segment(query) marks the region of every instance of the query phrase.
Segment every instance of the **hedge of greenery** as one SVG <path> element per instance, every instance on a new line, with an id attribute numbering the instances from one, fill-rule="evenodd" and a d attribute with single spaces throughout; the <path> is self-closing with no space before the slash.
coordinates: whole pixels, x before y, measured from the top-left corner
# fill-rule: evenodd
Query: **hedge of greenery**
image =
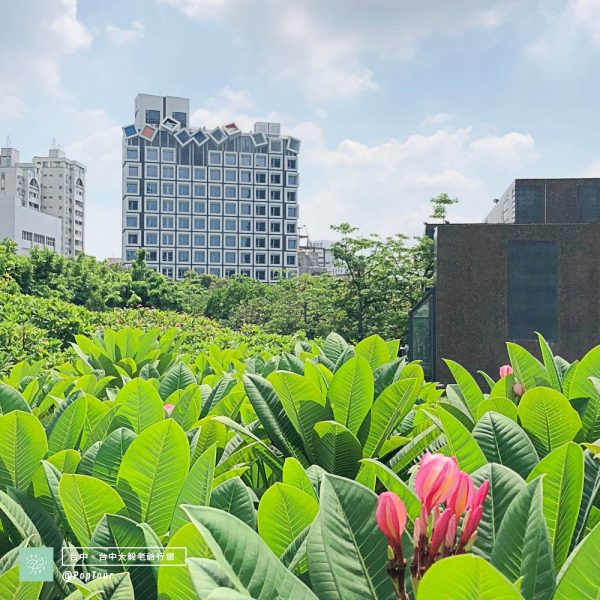
<path id="1" fill-rule="evenodd" d="M 319 345 L 299 340 L 289 352 L 263 350 L 248 358 L 247 350 L 211 345 L 204 353 L 182 353 L 176 332 L 126 328 L 92 336 L 76 335 L 72 359 L 50 370 L 38 363 L 15 363 L 0 385 L 0 598 L 85 598 L 313 600 L 413 599 L 422 600 L 520 599 L 597 600 L 599 592 L 600 512 L 600 346 L 572 365 L 555 356 L 540 337 L 541 362 L 518 345 L 508 344 L 510 362 L 484 391 L 462 366 L 447 361 L 456 382 L 444 389 L 424 380 L 422 366 L 397 357 L 399 343 L 372 336 L 353 346 L 333 332 Z M 21 582 L 19 556 L 23 548 L 53 547 L 54 560 L 52 581 Z"/>
<path id="2" fill-rule="evenodd" d="M 144 329 L 158 329 L 160 333 L 176 327 L 178 333 L 175 338 L 183 353 L 195 354 L 208 350 L 210 345 L 215 344 L 222 348 L 241 347 L 245 350 L 244 355 L 255 353 L 265 350 L 274 352 L 291 351 L 297 339 L 302 339 L 304 335 L 284 336 L 266 333 L 257 326 L 243 326 L 236 330 L 221 326 L 213 320 L 192 314 L 146 308 L 116 309 L 105 312 L 97 312 L 57 299 L 44 299 L 14 292 L 3 291 L 0 284 L 0 374 L 5 373 L 15 363 L 25 360 L 32 362 L 42 361 L 45 365 L 54 366 L 75 358 L 71 345 L 77 334 L 91 335 L 97 331 L 130 327 Z"/>

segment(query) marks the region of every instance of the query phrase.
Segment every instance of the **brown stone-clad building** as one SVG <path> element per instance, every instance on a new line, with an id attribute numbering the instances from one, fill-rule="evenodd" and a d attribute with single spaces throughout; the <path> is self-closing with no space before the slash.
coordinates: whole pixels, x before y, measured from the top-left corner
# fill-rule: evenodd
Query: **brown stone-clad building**
<path id="1" fill-rule="evenodd" d="M 535 179 L 514 181 L 482 224 L 443 224 L 436 227 L 436 288 L 410 313 L 409 358 L 421 360 L 432 378 L 446 383 L 452 380 L 442 358 L 452 358 L 474 373 L 481 369 L 496 377 L 499 366 L 507 362 L 505 341 L 515 341 L 538 355 L 535 332 L 539 330 L 550 343 L 555 353 L 570 361 L 580 357 L 600 341 L 600 179 Z"/>

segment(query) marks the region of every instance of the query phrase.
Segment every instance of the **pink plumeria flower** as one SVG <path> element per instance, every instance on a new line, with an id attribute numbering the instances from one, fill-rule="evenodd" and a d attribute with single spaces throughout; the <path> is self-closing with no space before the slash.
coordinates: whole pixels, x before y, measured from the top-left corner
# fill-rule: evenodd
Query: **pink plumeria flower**
<path id="1" fill-rule="evenodd" d="M 500 367 L 499 372 L 500 378 L 503 378 L 513 374 L 513 369 L 510 364 L 509 366 L 508 364 Z"/>
<path id="2" fill-rule="evenodd" d="M 395 494 L 391 492 L 383 492 L 378 499 L 378 504 L 376 512 L 376 519 L 379 527 L 386 537 L 390 546 L 395 550 L 401 550 L 402 544 L 402 535 L 406 526 L 407 516 L 407 512 L 404 504 L 400 498 Z"/>
<path id="3" fill-rule="evenodd" d="M 168 417 L 169 416 L 170 417 L 175 407 L 174 404 L 168 403 L 166 404 L 164 404 L 164 409 Z"/>
<path id="4" fill-rule="evenodd" d="M 421 460 L 419 470 L 416 476 L 415 483 L 415 489 L 424 509 L 427 514 L 436 506 L 441 503 L 446 502 L 455 490 L 459 482 L 459 471 L 458 466 L 454 457 L 449 458 L 441 454 L 435 454 L 425 453 Z"/>

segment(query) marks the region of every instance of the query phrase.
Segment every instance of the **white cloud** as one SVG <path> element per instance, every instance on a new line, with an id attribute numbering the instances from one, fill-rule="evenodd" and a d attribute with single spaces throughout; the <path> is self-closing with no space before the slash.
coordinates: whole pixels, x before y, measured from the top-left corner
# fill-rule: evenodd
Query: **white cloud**
<path id="1" fill-rule="evenodd" d="M 301 188 L 300 222 L 307 225 L 313 237 L 331 237 L 327 226 L 345 221 L 360 226 L 364 232 L 423 234 L 423 225 L 431 211 L 429 199 L 443 191 L 460 198 L 460 204 L 449 211 L 452 222 L 481 221 L 491 207 L 491 199 L 501 193 L 513 177 L 519 174 L 518 170 L 534 166 L 537 156 L 533 139 L 527 134 L 511 133 L 500 135 L 477 136 L 471 126 L 440 131 L 425 135 L 417 133 L 400 140 L 393 138 L 378 144 L 368 145 L 355 140 L 343 140 L 333 151 L 321 146 L 311 153 L 302 152 L 301 167 L 315 172 L 316 178 Z"/>
<path id="2" fill-rule="evenodd" d="M 109 41 L 116 47 L 120 47 L 140 39 L 144 36 L 144 24 L 137 20 L 133 20 L 129 29 L 125 28 L 119 28 L 118 26 L 111 24 L 107 25 L 105 29 Z"/>
<path id="3" fill-rule="evenodd" d="M 596 0 L 570 0 L 557 6 L 553 5 L 542 5 L 541 13 L 546 23 L 545 31 L 525 49 L 526 55 L 553 65 L 560 64 L 568 66 L 574 53 L 583 47 L 600 47 L 600 2 Z"/>
<path id="4" fill-rule="evenodd" d="M 445 124 L 451 121 L 452 117 L 449 113 L 445 112 L 440 112 L 433 114 L 429 115 L 423 120 L 422 125 L 427 127 L 428 126 L 437 126 Z"/>
<path id="5" fill-rule="evenodd" d="M 26 95 L 33 94 L 64 95 L 60 80 L 60 61 L 65 56 L 89 46 L 92 39 L 90 32 L 77 18 L 77 0 L 24 0 L 20 2 L 6 2 L 2 8 L 2 43 L 5 50 L 0 53 L 0 103 L 1 117 L 8 119 L 15 118 L 26 109 Z"/>
<path id="6" fill-rule="evenodd" d="M 300 159 L 300 223 L 307 226 L 313 239 L 331 238 L 329 225 L 347 221 L 367 232 L 420 234 L 431 211 L 429 199 L 443 191 L 460 198 L 460 204 L 449 211 L 452 221 L 481 221 L 491 207 L 491 199 L 500 195 L 513 177 L 529 175 L 525 170 L 535 166 L 538 157 L 533 136 L 518 132 L 477 134 L 474 127 L 445 127 L 429 133 L 414 133 L 402 139 L 392 138 L 369 145 L 356 139 L 343 139 L 334 148 L 327 144 L 325 124 L 318 121 L 298 121 L 285 114 L 259 114 L 248 91 L 225 89 L 191 117 L 192 124 L 214 126 L 234 120 L 247 131 L 257 119 L 281 122 L 283 134 L 292 135 L 302 140 Z"/>
<path id="7" fill-rule="evenodd" d="M 349 98 L 378 87 L 378 83 L 367 63 L 370 54 L 396 59 L 405 59 L 411 56 L 422 41 L 433 36 L 452 37 L 473 29 L 490 29 L 498 26 L 517 2 L 513 0 L 463 0 L 459 3 L 436 0 L 418 4 L 408 0 L 382 0 L 374 3 L 361 0 L 297 0 L 291 2 L 277 0 L 161 0 L 194 19 L 219 21 L 234 29 L 237 41 L 248 47 L 269 74 L 277 79 L 296 83 L 308 97 L 314 99 Z"/>

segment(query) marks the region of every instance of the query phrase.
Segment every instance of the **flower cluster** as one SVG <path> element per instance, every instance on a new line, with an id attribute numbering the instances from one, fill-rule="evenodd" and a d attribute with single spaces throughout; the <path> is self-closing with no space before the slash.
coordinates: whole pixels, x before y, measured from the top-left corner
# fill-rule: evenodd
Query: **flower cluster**
<path id="1" fill-rule="evenodd" d="M 489 481 L 485 481 L 477 490 L 469 474 L 459 470 L 455 457 L 426 453 L 421 460 L 415 481 L 415 489 L 423 507 L 414 524 L 413 539 L 414 550 L 411 571 L 415 588 L 425 572 L 437 558 L 463 553 L 472 546 L 476 538 L 478 526 L 482 516 L 484 503 L 489 487 Z M 393 556 L 387 569 L 394 581 L 398 598 L 407 598 L 404 588 L 404 572 L 407 565 L 402 553 L 402 537 L 407 521 L 407 512 L 402 500 L 390 491 L 380 494 L 376 517 L 378 525 L 386 536 Z"/>

